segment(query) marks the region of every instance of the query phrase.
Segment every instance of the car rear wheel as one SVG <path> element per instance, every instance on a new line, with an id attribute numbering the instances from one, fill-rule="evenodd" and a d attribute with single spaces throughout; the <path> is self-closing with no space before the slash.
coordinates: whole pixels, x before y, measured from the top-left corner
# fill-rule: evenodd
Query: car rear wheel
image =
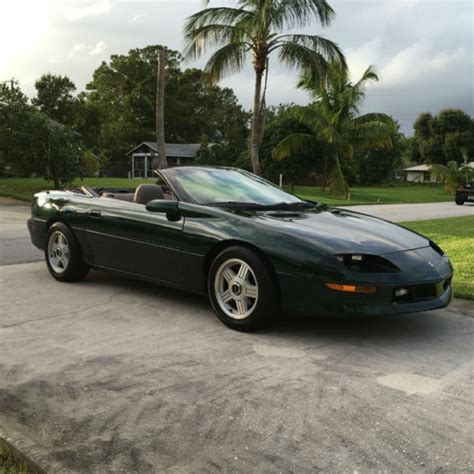
<path id="1" fill-rule="evenodd" d="M 279 311 L 279 303 L 277 283 L 272 272 L 259 256 L 247 248 L 235 246 L 226 249 L 215 258 L 211 265 L 208 278 L 208 293 L 213 308 L 220 320 L 233 329 L 244 331 L 252 331 L 260 328 L 270 321 Z"/>
<path id="2" fill-rule="evenodd" d="M 465 201 L 463 199 L 459 198 L 455 198 L 455 203 L 458 205 L 463 205 Z"/>
<path id="3" fill-rule="evenodd" d="M 61 222 L 57 222 L 50 227 L 46 237 L 45 256 L 48 269 L 52 276 L 58 280 L 68 282 L 81 280 L 87 275 L 89 268 L 83 261 L 82 256 L 82 252 L 78 242 L 68 226 Z"/>

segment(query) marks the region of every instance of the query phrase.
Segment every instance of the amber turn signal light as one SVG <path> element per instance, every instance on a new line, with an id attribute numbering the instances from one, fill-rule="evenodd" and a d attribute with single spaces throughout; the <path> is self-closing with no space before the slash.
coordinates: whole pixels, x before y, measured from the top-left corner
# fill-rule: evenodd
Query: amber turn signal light
<path id="1" fill-rule="evenodd" d="M 343 284 L 330 283 L 326 283 L 326 286 L 331 289 L 337 291 L 355 293 L 372 294 L 376 292 L 376 287 L 370 286 L 349 285 Z"/>

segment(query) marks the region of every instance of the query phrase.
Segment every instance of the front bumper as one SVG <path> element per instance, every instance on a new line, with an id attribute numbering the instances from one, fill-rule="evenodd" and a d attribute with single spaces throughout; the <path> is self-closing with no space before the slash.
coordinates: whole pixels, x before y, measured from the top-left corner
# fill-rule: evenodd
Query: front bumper
<path id="1" fill-rule="evenodd" d="M 404 301 L 396 301 L 395 290 L 401 288 L 400 284 L 377 286 L 377 292 L 373 294 L 361 294 L 347 293 L 331 290 L 323 282 L 280 273 L 278 276 L 282 290 L 282 309 L 286 312 L 292 314 L 301 314 L 311 316 L 328 316 L 332 317 L 355 316 L 371 316 L 392 315 L 433 310 L 445 307 L 452 301 L 451 274 L 437 281 L 425 282 L 413 282 L 402 287 L 427 287 L 432 286 L 436 292 L 431 296 L 417 297 Z"/>

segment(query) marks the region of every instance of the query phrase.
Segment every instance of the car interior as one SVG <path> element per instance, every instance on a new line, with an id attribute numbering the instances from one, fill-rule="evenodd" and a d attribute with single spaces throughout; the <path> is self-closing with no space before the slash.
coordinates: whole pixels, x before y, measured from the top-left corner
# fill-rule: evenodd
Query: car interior
<path id="1" fill-rule="evenodd" d="M 81 192 L 89 196 L 112 199 L 144 205 L 153 200 L 161 199 L 172 200 L 176 200 L 172 192 L 168 188 L 167 186 L 161 186 L 157 184 L 140 184 L 135 191 L 128 189 L 96 189 L 85 186 L 81 186 Z"/>

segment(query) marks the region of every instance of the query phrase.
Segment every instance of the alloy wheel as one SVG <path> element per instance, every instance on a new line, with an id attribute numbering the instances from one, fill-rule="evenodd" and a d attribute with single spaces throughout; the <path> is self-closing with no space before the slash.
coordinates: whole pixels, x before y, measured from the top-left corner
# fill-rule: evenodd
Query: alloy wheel
<path id="1" fill-rule="evenodd" d="M 50 264 L 53 271 L 59 274 L 63 273 L 67 268 L 69 264 L 70 258 L 70 254 L 69 245 L 66 236 L 60 231 L 54 231 L 51 236 L 48 243 L 48 259 Z"/>
<path id="2" fill-rule="evenodd" d="M 252 314 L 258 302 L 258 297 L 259 293 L 257 280 L 251 267 L 241 259 L 234 258 L 225 261 L 219 268 L 216 274 L 215 279 L 214 289 L 217 302 L 222 310 L 228 317 L 239 320 L 245 319 Z"/>

